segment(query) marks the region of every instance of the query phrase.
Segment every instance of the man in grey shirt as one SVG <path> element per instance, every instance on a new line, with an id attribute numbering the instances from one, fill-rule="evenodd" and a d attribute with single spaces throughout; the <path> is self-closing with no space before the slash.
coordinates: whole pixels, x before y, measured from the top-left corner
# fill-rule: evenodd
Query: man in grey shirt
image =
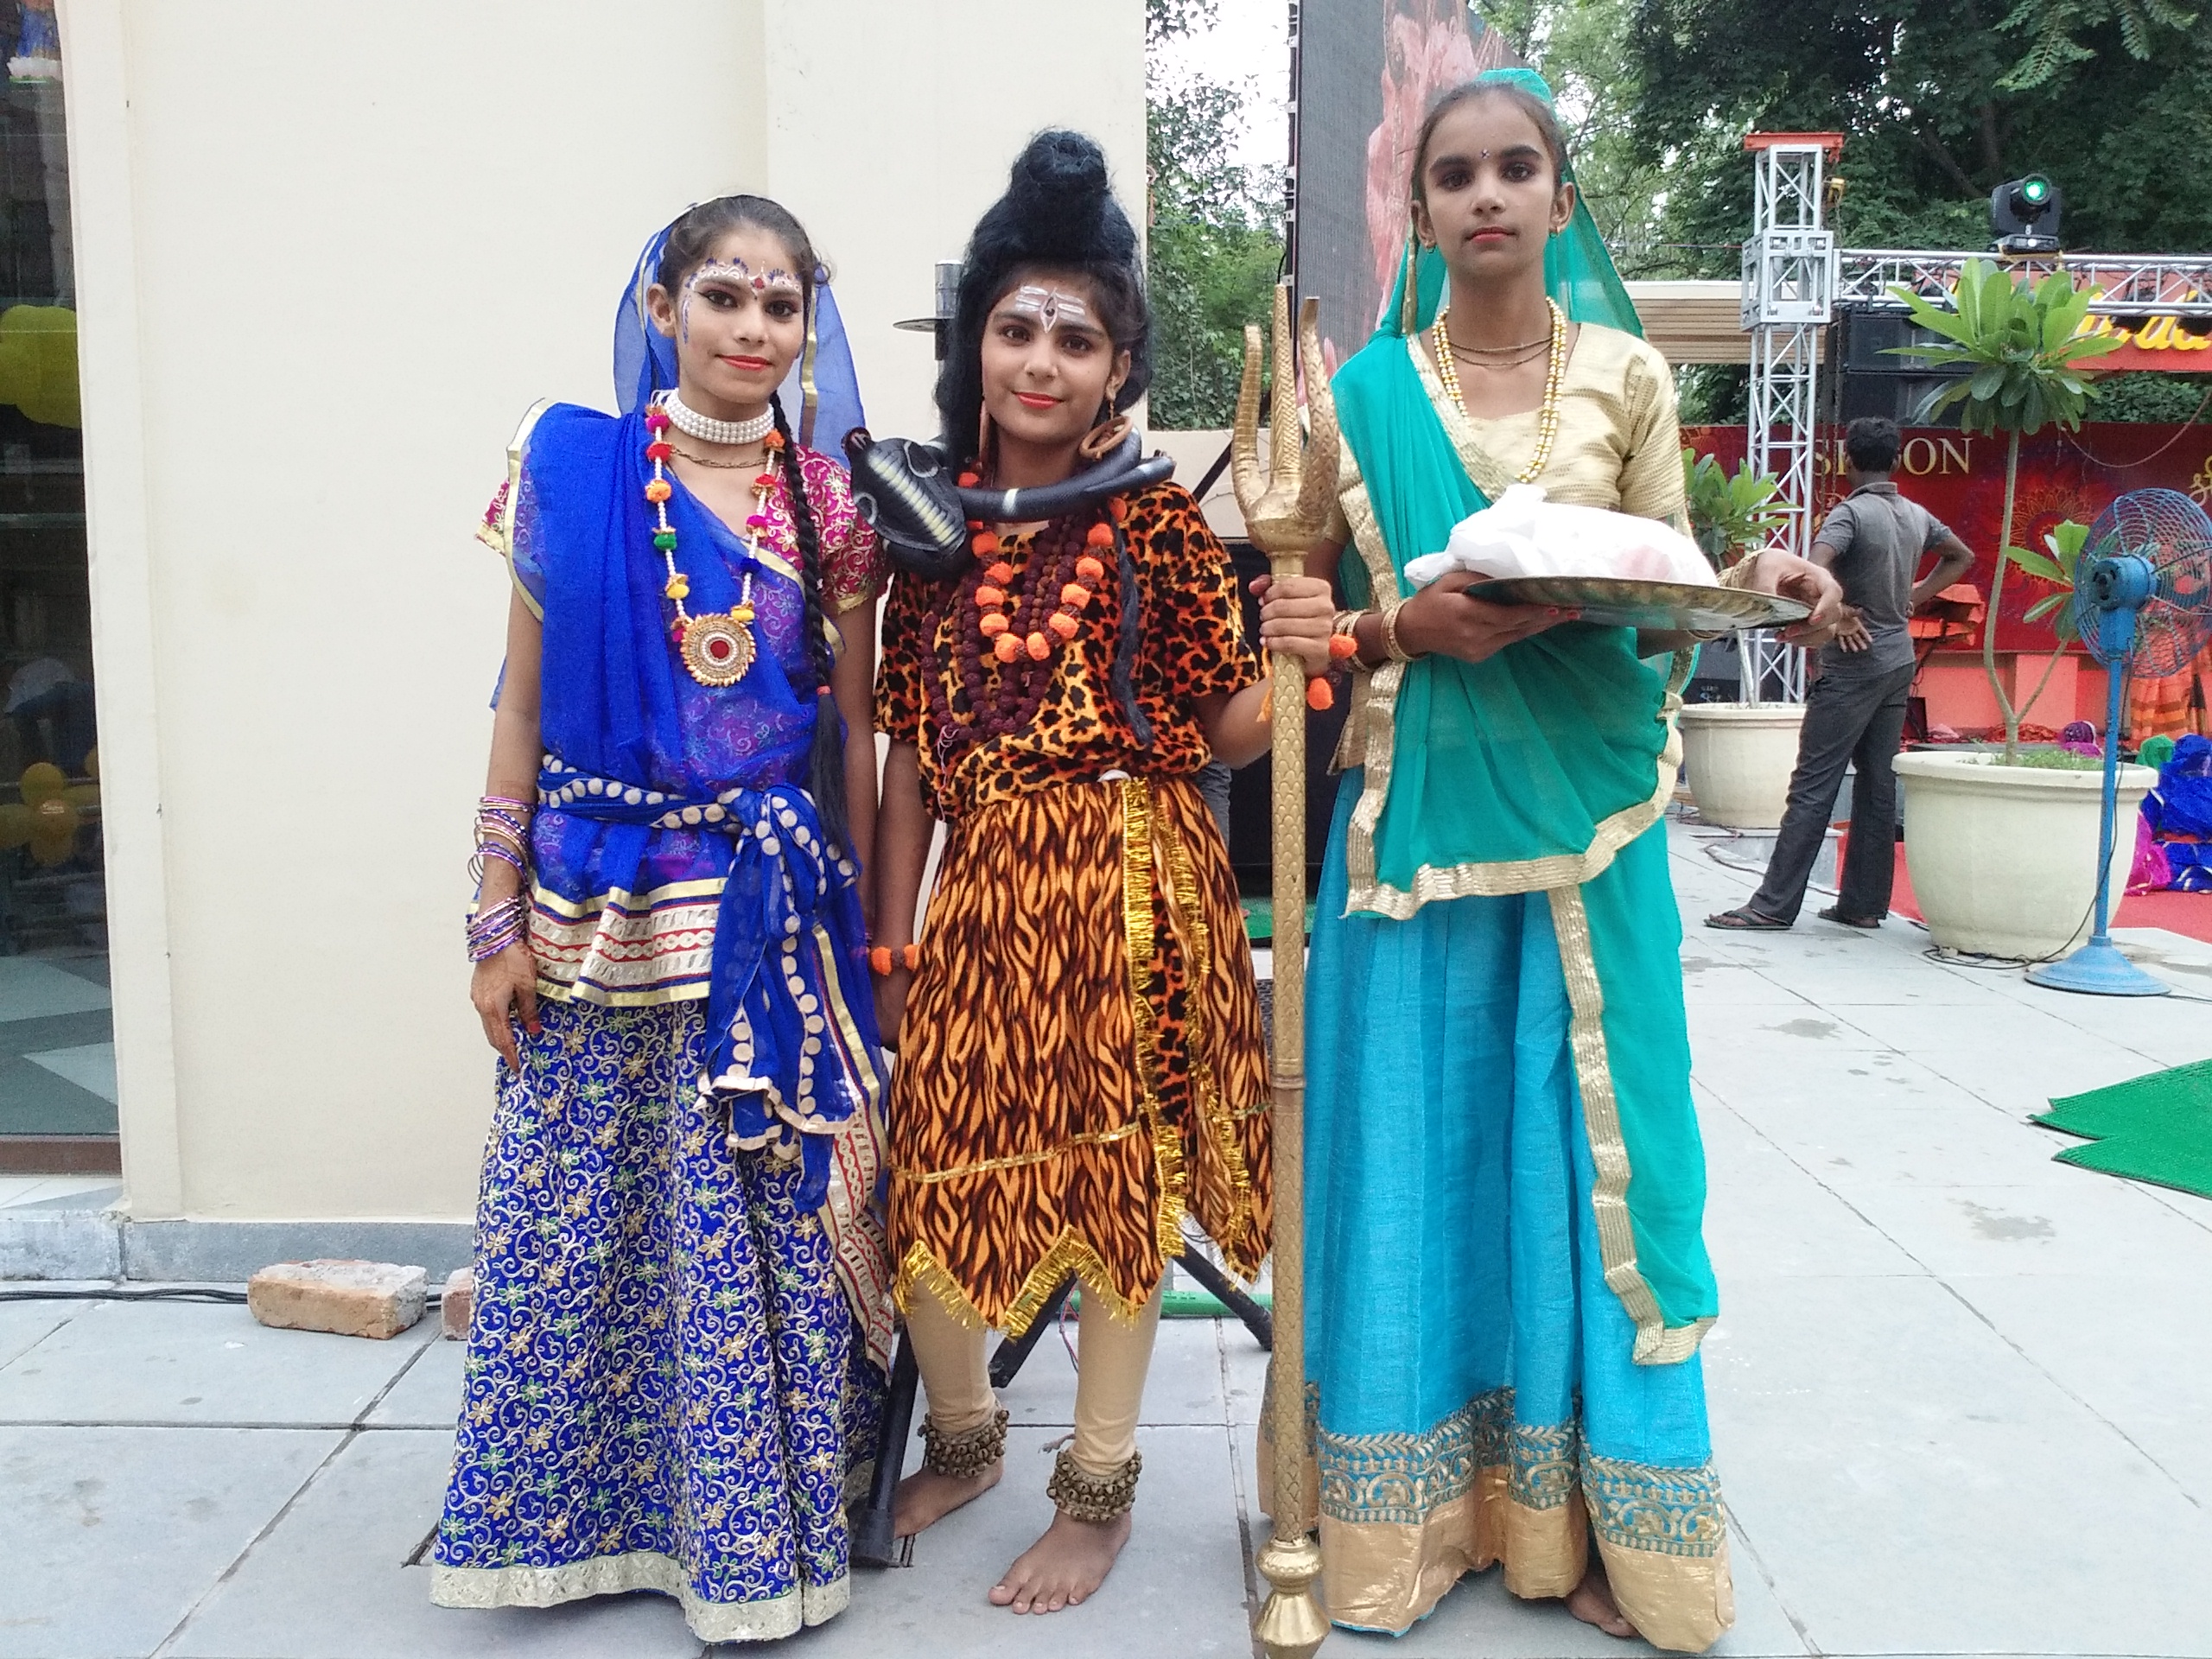
<path id="1" fill-rule="evenodd" d="M 1832 511 L 1819 531 L 1810 557 L 1837 575 L 1848 608 L 1834 639 L 1820 652 L 1821 675 L 1808 695 L 1785 816 L 1762 886 L 1745 906 L 1707 918 L 1709 926 L 1738 930 L 1785 929 L 1796 919 L 1847 766 L 1857 766 L 1851 830 L 1838 904 L 1818 912 L 1821 918 L 1859 928 L 1875 928 L 1887 913 L 1893 878 L 1896 785 L 1892 769 L 1917 660 L 1907 623 L 1913 611 L 1968 570 L 1973 556 L 1961 539 L 1923 508 L 1902 497 L 1891 479 L 1903 441 L 1895 422 L 1871 416 L 1851 423 L 1845 437 L 1852 493 Z M 1921 561 L 1931 551 L 1940 556 L 1933 571 L 1916 582 Z"/>

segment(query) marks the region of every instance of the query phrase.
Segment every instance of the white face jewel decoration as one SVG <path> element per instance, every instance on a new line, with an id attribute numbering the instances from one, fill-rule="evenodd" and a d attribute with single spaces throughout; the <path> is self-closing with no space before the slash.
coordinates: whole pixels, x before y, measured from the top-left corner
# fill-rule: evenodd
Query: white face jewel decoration
<path id="1" fill-rule="evenodd" d="M 1097 327 L 1086 300 L 1081 296 L 1039 285 L 1024 285 L 1017 289 L 1007 302 L 1007 308 L 1014 314 L 1034 321 L 1048 332 L 1063 322 L 1083 329 Z"/>

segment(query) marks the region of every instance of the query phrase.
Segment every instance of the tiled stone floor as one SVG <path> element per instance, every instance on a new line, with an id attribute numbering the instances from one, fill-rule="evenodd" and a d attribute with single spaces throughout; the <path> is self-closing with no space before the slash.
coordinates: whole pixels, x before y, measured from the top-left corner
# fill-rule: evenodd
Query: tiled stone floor
<path id="1" fill-rule="evenodd" d="M 1674 829 L 1699 1096 L 1712 1176 L 1708 1235 L 1722 1279 L 1724 1313 L 1706 1348 L 1717 1456 L 1733 1521 L 1739 1621 L 1719 1650 L 1733 1655 L 2212 1656 L 2202 1586 L 2212 1552 L 2212 1203 L 2053 1164 L 2061 1139 L 2025 1123 L 2046 1096 L 2212 1055 L 2212 1015 L 2201 1001 L 2123 1004 L 2038 991 L 2012 976 L 1935 964 L 1903 923 L 1867 937 L 1809 921 L 1789 935 L 1716 935 L 1694 924 L 1750 888 Z M 260 1329 L 239 1308 L 0 1302 L 0 1659 L 375 1659 L 442 1655 L 698 1655 L 671 1604 L 645 1596 L 546 1612 L 448 1613 L 429 1608 L 416 1555 L 435 1519 L 459 1383 L 459 1350 L 419 1329 L 387 1345 Z M 1141 1433 L 1147 1463 L 1135 1542 L 1104 1592 L 1083 1608 L 1038 1622 L 989 1609 L 983 1591 L 1046 1519 L 1045 1450 L 1068 1421 L 1073 1372 L 1057 1338 L 1043 1343 L 1008 1398 L 1017 1424 L 1005 1486 L 921 1540 L 912 1567 L 863 1577 L 847 1615 L 790 1644 L 796 1656 L 1243 1655 L 1251 1651 L 1251 1470 L 1263 1357 L 1238 1325 L 1179 1321 L 1165 1326 Z M 1491 1573 L 1465 1583 L 1401 1641 L 1337 1632 L 1322 1652 L 1427 1659 L 1633 1654 L 1545 1605 L 1515 1605 Z M 2164 936 L 2132 940 L 2195 998 L 2212 997 L 2212 949 Z"/>

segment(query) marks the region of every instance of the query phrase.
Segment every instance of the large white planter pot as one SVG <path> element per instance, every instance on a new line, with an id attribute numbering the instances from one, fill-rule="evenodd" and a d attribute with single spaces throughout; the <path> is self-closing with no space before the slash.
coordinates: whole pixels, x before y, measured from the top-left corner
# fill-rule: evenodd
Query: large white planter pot
<path id="1" fill-rule="evenodd" d="M 1684 706 L 1679 713 L 1686 775 L 1702 820 L 1735 829 L 1773 830 L 1783 823 L 1789 780 L 1796 761 L 1803 705 L 1712 703 Z"/>
<path id="2" fill-rule="evenodd" d="M 2101 772 L 2005 766 L 1992 753 L 1921 752 L 1899 754 L 1894 766 L 1904 795 L 1907 861 L 1913 893 L 1935 943 L 1940 947 L 2012 958 L 2041 958 L 2062 953 L 2088 937 L 2101 830 Z M 2139 804 L 2158 779 L 2152 768 L 2124 765 L 2119 770 L 2115 837 L 2110 861 L 2110 903 L 2116 908 L 2132 868 Z"/>

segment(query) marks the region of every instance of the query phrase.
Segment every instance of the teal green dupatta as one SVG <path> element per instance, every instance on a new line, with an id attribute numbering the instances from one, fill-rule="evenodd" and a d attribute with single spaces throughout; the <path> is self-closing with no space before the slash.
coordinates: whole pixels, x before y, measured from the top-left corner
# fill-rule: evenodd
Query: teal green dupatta
<path id="1" fill-rule="evenodd" d="M 1637 1362 L 1669 1364 L 1690 1356 L 1718 1309 L 1717 1291 L 1700 1234 L 1705 1179 L 1693 1105 L 1678 959 L 1653 939 L 1680 937 L 1672 888 L 1613 868 L 1620 850 L 1658 823 L 1674 789 L 1680 751 L 1674 721 L 1687 652 L 1670 677 L 1639 662 L 1630 631 L 1570 623 L 1475 664 L 1434 656 L 1375 672 L 1356 710 L 1342 760 L 1363 771 L 1346 839 L 1347 910 L 1405 920 L 1431 901 L 1541 892 L 1548 893 L 1571 1002 L 1573 1061 L 1598 1179 L 1592 1198 L 1607 1282 L 1637 1326 Z M 1444 548 L 1455 524 L 1486 505 L 1503 479 L 1462 427 L 1456 442 L 1423 380 L 1419 338 L 1442 299 L 1442 260 L 1409 253 L 1383 327 L 1332 382 L 1342 430 L 1361 476 L 1343 495 L 1356 545 L 1345 551 L 1342 577 L 1352 604 L 1410 592 L 1402 574 L 1409 559 Z M 1584 208 L 1547 254 L 1553 294 L 1574 319 L 1635 327 L 1634 314 Z"/>

